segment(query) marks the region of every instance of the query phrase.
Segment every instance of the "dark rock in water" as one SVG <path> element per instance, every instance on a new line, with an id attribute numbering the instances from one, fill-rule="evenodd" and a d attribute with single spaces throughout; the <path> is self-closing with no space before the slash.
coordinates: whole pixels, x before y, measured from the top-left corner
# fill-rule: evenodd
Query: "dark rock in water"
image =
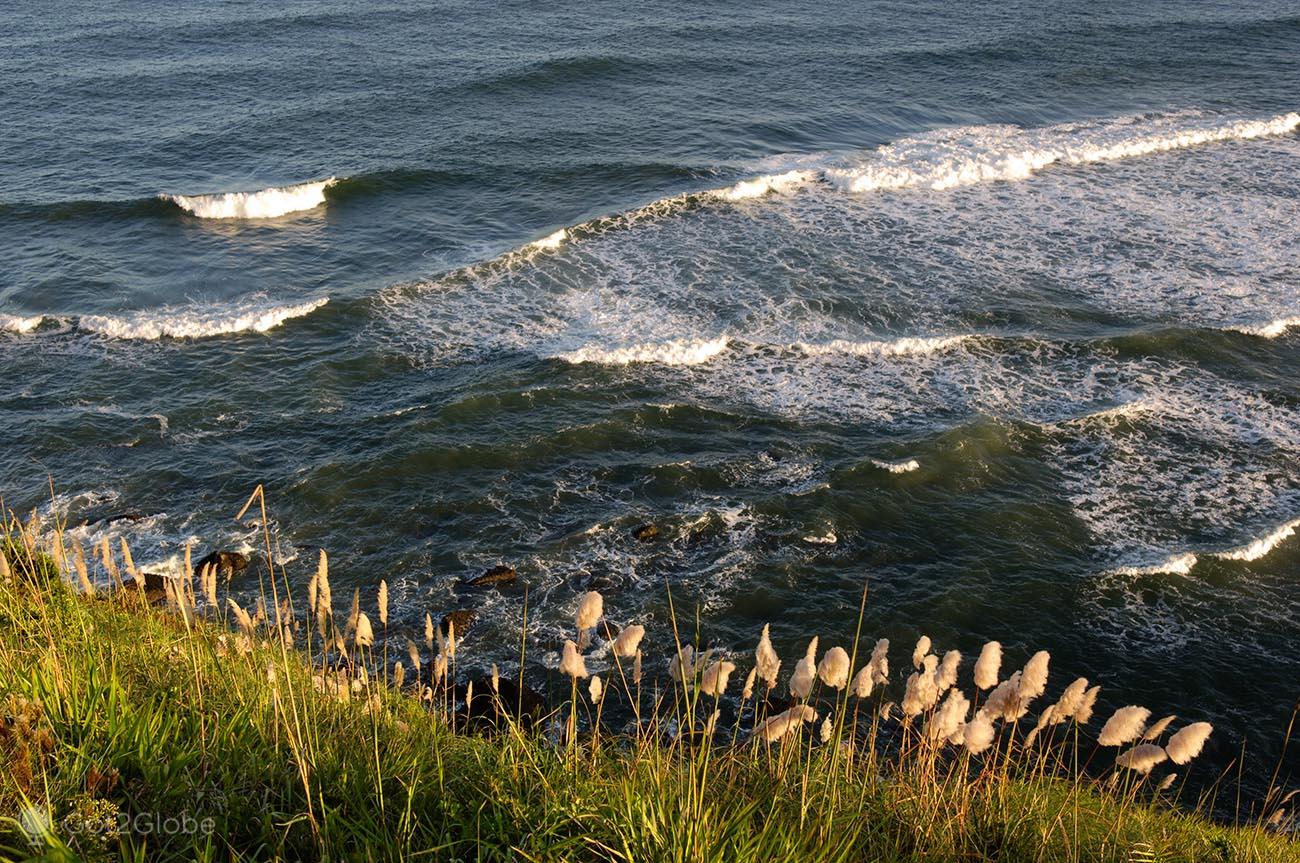
<path id="1" fill-rule="evenodd" d="M 472 730 L 485 731 L 499 729 L 507 716 L 524 727 L 532 727 L 547 713 L 547 706 L 544 697 L 528 686 L 503 677 L 498 680 L 498 692 L 493 693 L 490 677 L 474 678 L 472 699 L 465 703 L 466 696 L 469 692 L 468 687 L 457 686 L 455 695 L 459 701 L 465 702 L 457 711 L 457 721 Z"/>
<path id="2" fill-rule="evenodd" d="M 482 574 L 467 581 L 470 586 L 489 586 L 513 583 L 516 579 L 516 570 L 509 565 L 501 564 L 491 568 Z"/>
<path id="3" fill-rule="evenodd" d="M 151 605 L 161 605 L 167 602 L 165 583 L 168 577 L 148 572 L 140 572 L 139 574 L 143 581 L 143 595 L 146 602 Z M 124 589 L 135 594 L 139 594 L 139 584 L 135 581 L 129 579 L 124 582 Z"/>
<path id="4" fill-rule="evenodd" d="M 444 633 L 448 631 L 450 623 L 454 625 L 457 636 L 464 635 L 477 618 L 477 612 L 471 609 L 456 609 L 444 615 L 441 620 L 441 628 Z"/>
<path id="5" fill-rule="evenodd" d="M 660 536 L 660 530 L 658 526 L 652 523 L 638 526 L 633 532 L 634 538 L 642 542 L 652 542 Z"/>
<path id="6" fill-rule="evenodd" d="M 612 642 L 620 635 L 620 627 L 612 623 L 606 619 L 602 619 L 596 626 L 596 632 L 605 642 Z"/>
<path id="7" fill-rule="evenodd" d="M 213 551 L 198 561 L 194 566 L 195 572 L 201 572 L 205 566 L 212 565 L 219 574 L 223 575 L 228 579 L 248 568 L 250 561 L 248 556 L 240 552 L 220 551 Z"/>
<path id="8" fill-rule="evenodd" d="M 612 579 L 606 576 L 595 576 L 588 579 L 585 585 L 587 590 L 595 590 L 599 591 L 612 589 L 616 586 L 616 582 Z"/>
<path id="9" fill-rule="evenodd" d="M 122 512 L 95 517 L 85 523 L 90 526 L 103 525 L 110 525 L 118 522 L 125 521 L 134 522 L 143 520 L 147 517 L 138 511 Z"/>

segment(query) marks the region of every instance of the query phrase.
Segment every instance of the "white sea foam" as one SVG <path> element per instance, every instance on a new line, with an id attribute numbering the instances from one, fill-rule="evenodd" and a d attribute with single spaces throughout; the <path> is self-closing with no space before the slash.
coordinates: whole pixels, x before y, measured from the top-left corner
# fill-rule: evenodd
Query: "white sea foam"
<path id="1" fill-rule="evenodd" d="M 871 459 L 872 464 L 881 469 L 893 473 L 899 474 L 911 472 L 919 469 L 920 465 L 919 461 L 913 458 L 896 461 L 888 461 Z"/>
<path id="2" fill-rule="evenodd" d="M 568 230 L 564 227 L 547 236 L 527 244 L 526 248 L 540 251 L 545 250 L 553 250 L 559 248 L 568 237 Z"/>
<path id="3" fill-rule="evenodd" d="M 1187 552 L 1173 555 L 1162 561 L 1153 564 L 1123 567 L 1115 570 L 1117 575 L 1134 576 L 1164 574 L 1188 575 L 1197 563 L 1199 559 L 1195 553 Z"/>
<path id="4" fill-rule="evenodd" d="M 730 340 L 725 334 L 712 339 L 678 339 L 657 343 L 646 343 L 617 348 L 589 346 L 570 352 L 558 354 L 555 358 L 574 364 L 591 363 L 610 365 L 625 365 L 635 363 L 656 363 L 666 365 L 694 365 L 707 362 L 727 350 Z"/>
<path id="5" fill-rule="evenodd" d="M 837 543 L 838 538 L 833 530 L 828 530 L 825 534 L 819 535 L 808 535 L 801 537 L 804 542 L 815 545 L 832 545 Z"/>
<path id="6" fill-rule="evenodd" d="M 250 192 L 236 192 L 189 196 L 167 194 L 159 195 L 199 218 L 214 219 L 262 219 L 279 217 L 291 213 L 315 208 L 325 203 L 325 190 L 339 180 L 335 176 L 325 180 L 284 187 L 276 187 Z"/>
<path id="7" fill-rule="evenodd" d="M 742 181 L 728 187 L 711 190 L 703 194 L 727 201 L 736 201 L 761 197 L 774 193 L 788 193 L 817 179 L 817 172 L 812 170 L 792 170 L 783 173 L 759 176 L 749 180 Z"/>
<path id="8" fill-rule="evenodd" d="M 291 319 L 307 315 L 329 302 L 327 297 L 302 303 L 279 306 L 270 306 L 247 302 L 233 306 L 176 307 L 145 310 L 115 316 L 103 315 L 86 315 L 79 318 L 78 324 L 81 329 L 97 333 L 113 339 L 140 340 L 199 338 L 246 332 L 264 333 Z"/>
<path id="9" fill-rule="evenodd" d="M 905 337 L 892 340 L 881 340 L 855 341 L 839 339 L 824 343 L 814 343 L 800 342 L 794 344 L 792 348 L 810 356 L 819 356 L 833 354 L 846 354 L 860 356 L 878 356 L 883 357 L 921 355 L 934 353 L 950 349 L 972 337 L 968 335 L 951 336 L 923 337 Z"/>
<path id="10" fill-rule="evenodd" d="M 1235 326 L 1228 328 L 1244 334 L 1270 339 L 1277 338 L 1293 327 L 1300 327 L 1300 316 L 1290 316 L 1277 318 L 1264 323 L 1251 325 L 1247 324 Z"/>
<path id="11" fill-rule="evenodd" d="M 1300 517 L 1287 522 L 1276 528 L 1266 535 L 1239 547 L 1216 553 L 1216 557 L 1227 560 L 1254 561 L 1266 556 L 1278 545 L 1295 534 L 1300 525 Z"/>
<path id="12" fill-rule="evenodd" d="M 979 126 L 948 129 L 906 139 L 876 151 L 863 165 L 825 170 L 826 181 L 845 191 L 857 193 L 913 188 L 941 190 L 984 182 L 1025 179 L 1051 165 L 1085 165 L 1187 148 L 1209 143 L 1250 139 L 1288 134 L 1300 126 L 1300 112 L 1265 119 L 1215 124 L 1174 119 L 1149 120 L 1138 118 L 1095 125 L 1077 123 L 1028 131 L 1013 126 Z"/>
<path id="13" fill-rule="evenodd" d="M 31 332 L 41 325 L 44 319 L 43 315 L 30 316 L 26 317 L 0 314 L 0 331 L 23 334 Z"/>

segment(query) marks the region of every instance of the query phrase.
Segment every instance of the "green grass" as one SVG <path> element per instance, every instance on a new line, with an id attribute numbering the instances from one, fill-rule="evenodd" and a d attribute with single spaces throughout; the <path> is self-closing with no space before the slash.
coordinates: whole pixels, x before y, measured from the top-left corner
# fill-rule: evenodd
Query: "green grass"
<path id="1" fill-rule="evenodd" d="M 921 751 L 897 760 L 864 746 L 856 752 L 795 737 L 769 749 L 729 735 L 710 747 L 666 740 L 660 734 L 554 741 L 565 715 L 530 732 L 512 724 L 490 737 L 455 732 L 447 712 L 372 681 L 347 700 L 319 691 L 306 656 L 263 629 L 251 640 L 194 610 L 149 608 L 134 592 L 92 597 L 29 561 L 0 582 L 0 847 L 5 859 L 220 859 L 762 861 L 1269 861 L 1300 860 L 1298 845 L 1259 826 L 1226 827 L 1178 809 L 1126 781 L 1113 789 L 1052 769 L 1044 757 L 972 759 Z M 83 826 L 118 823 L 121 816 L 132 821 L 118 836 Z"/>

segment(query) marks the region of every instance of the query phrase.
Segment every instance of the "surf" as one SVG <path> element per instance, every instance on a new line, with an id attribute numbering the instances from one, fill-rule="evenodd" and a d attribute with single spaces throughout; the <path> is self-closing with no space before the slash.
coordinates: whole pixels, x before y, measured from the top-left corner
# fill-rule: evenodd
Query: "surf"
<path id="1" fill-rule="evenodd" d="M 204 219 L 269 219 L 316 208 L 326 203 L 326 190 L 340 180 L 336 176 L 324 180 L 247 192 L 232 192 L 202 195 L 163 194 L 159 197 L 174 204 L 194 216 Z"/>

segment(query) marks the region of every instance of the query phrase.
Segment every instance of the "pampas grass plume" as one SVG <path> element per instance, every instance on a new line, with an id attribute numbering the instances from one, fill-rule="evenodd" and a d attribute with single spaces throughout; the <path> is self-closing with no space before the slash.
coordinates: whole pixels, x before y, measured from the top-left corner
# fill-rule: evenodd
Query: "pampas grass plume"
<path id="1" fill-rule="evenodd" d="M 757 676 L 757 667 L 752 668 L 746 677 L 742 692 L 742 700 L 747 700 L 752 697 Z"/>
<path id="2" fill-rule="evenodd" d="M 603 694 L 603 684 L 599 675 L 595 675 L 590 678 L 589 691 L 590 698 L 593 704 L 599 704 Z"/>
<path id="3" fill-rule="evenodd" d="M 1150 726 L 1143 735 L 1141 739 L 1144 742 L 1149 742 L 1157 740 L 1163 733 L 1177 718 L 1175 715 L 1170 715 L 1163 718 Z"/>
<path id="4" fill-rule="evenodd" d="M 1087 690 L 1088 682 L 1086 678 L 1080 677 L 1067 686 L 1056 703 L 1053 720 L 1053 724 L 1057 724 L 1072 718 L 1083 705 Z"/>
<path id="5" fill-rule="evenodd" d="M 1000 643 L 996 641 L 990 641 L 984 645 L 978 658 L 974 670 L 974 681 L 977 688 L 982 691 L 987 690 L 997 685 L 1000 671 L 1002 649 Z"/>
<path id="6" fill-rule="evenodd" d="M 1081 725 L 1085 725 L 1089 723 L 1092 717 L 1101 688 L 1099 684 L 1087 690 L 1079 706 L 1074 713 L 1074 719 L 1077 724 Z"/>
<path id="7" fill-rule="evenodd" d="M 633 666 L 633 684 L 639 686 L 642 679 L 642 662 L 643 654 L 639 649 L 634 657 Z"/>
<path id="8" fill-rule="evenodd" d="M 251 619 L 247 613 L 234 598 L 228 598 L 228 603 L 233 613 L 240 628 L 247 634 L 251 634 L 253 628 L 253 624 Z"/>
<path id="9" fill-rule="evenodd" d="M 645 635 L 645 626 L 634 624 L 624 628 L 613 642 L 612 649 L 615 655 L 621 658 L 632 658 L 638 652 L 639 646 Z"/>
<path id="10" fill-rule="evenodd" d="M 821 725 L 820 732 L 820 741 L 824 744 L 829 743 L 833 735 L 834 729 L 834 725 L 829 715 Z"/>
<path id="11" fill-rule="evenodd" d="M 694 675 L 694 648 L 689 644 L 683 644 L 669 662 L 669 675 L 676 683 L 691 679 Z"/>
<path id="12" fill-rule="evenodd" d="M 580 646 L 585 643 L 588 632 L 595 627 L 603 615 L 603 597 L 598 591 L 588 591 L 582 597 L 575 615 L 575 621 L 579 636 L 579 642 Z"/>
<path id="13" fill-rule="evenodd" d="M 1143 775 L 1147 774 L 1156 766 L 1167 759 L 1166 751 L 1160 746 L 1149 743 L 1142 743 L 1116 756 L 1116 765 L 1136 772 Z"/>
<path id="14" fill-rule="evenodd" d="M 940 693 L 945 692 L 955 685 L 958 675 L 958 670 L 962 657 L 960 651 L 954 649 L 945 653 L 936 673 L 936 682 Z"/>
<path id="15" fill-rule="evenodd" d="M 714 661 L 706 667 L 701 678 L 701 692 L 718 699 L 724 694 L 728 684 L 730 676 L 737 667 L 734 663 L 727 661 Z"/>
<path id="16" fill-rule="evenodd" d="M 1032 656 L 1023 669 L 1020 682 L 1019 698 L 1025 701 L 1029 701 L 1037 698 L 1045 692 L 1048 678 L 1048 668 L 1050 660 L 1050 654 L 1044 650 L 1040 650 Z"/>
<path id="17" fill-rule="evenodd" d="M 995 729 L 989 714 L 984 710 L 979 710 L 971 721 L 966 724 L 963 741 L 966 748 L 972 755 L 979 755 L 990 747 L 995 737 Z"/>
<path id="18" fill-rule="evenodd" d="M 917 642 L 912 655 L 912 663 L 915 669 L 919 670 L 922 666 L 923 659 L 930 651 L 932 642 L 929 636 L 922 635 Z"/>
<path id="19" fill-rule="evenodd" d="M 424 633 L 427 649 L 432 650 L 434 646 L 435 636 L 435 629 L 430 612 L 426 612 Z"/>
<path id="20" fill-rule="evenodd" d="M 584 658 L 579 652 L 576 644 L 572 641 L 566 639 L 563 646 L 563 653 L 559 670 L 575 680 L 588 677 Z"/>
<path id="21" fill-rule="evenodd" d="M 792 695 L 800 699 L 806 699 L 810 694 L 815 678 L 815 658 L 819 639 L 815 635 L 809 642 L 804 656 L 797 663 L 789 684 L 789 689 Z"/>
<path id="22" fill-rule="evenodd" d="M 873 676 L 874 668 L 870 663 L 862 667 L 853 678 L 851 685 L 851 689 L 854 695 L 858 698 L 865 698 L 871 695 L 873 687 Z"/>
<path id="23" fill-rule="evenodd" d="M 388 618 L 389 595 L 386 580 L 381 580 L 378 590 L 378 596 L 377 600 L 379 617 L 382 626 L 387 626 Z"/>
<path id="24" fill-rule="evenodd" d="M 770 718 L 755 728 L 754 734 L 766 743 L 771 744 L 783 738 L 800 727 L 802 723 L 815 721 L 818 717 L 817 712 L 809 706 L 800 704 Z"/>
<path id="25" fill-rule="evenodd" d="M 817 672 L 823 683 L 835 689 L 842 689 L 847 685 L 850 666 L 850 659 L 846 651 L 842 647 L 836 646 L 826 652 L 817 668 Z"/>
<path id="26" fill-rule="evenodd" d="M 764 624 L 760 641 L 755 651 L 756 667 L 760 676 L 769 690 L 776 686 L 780 668 L 782 662 L 773 649 L 769 635 L 769 625 Z"/>
<path id="27" fill-rule="evenodd" d="M 356 645 L 362 647 L 368 647 L 373 646 L 374 640 L 374 634 L 370 620 L 367 615 L 363 613 L 358 614 L 354 640 Z"/>
<path id="28" fill-rule="evenodd" d="M 877 685 L 882 685 L 888 683 L 889 673 L 888 652 L 890 645 L 889 639 L 883 638 L 878 640 L 874 646 L 870 660 L 873 683 Z"/>
<path id="29" fill-rule="evenodd" d="M 1165 748 L 1170 758 L 1175 764 L 1184 765 L 1199 755 L 1206 741 L 1214 729 L 1210 722 L 1197 722 L 1186 726 L 1172 735 Z"/>
<path id="30" fill-rule="evenodd" d="M 1130 705 L 1118 709 L 1105 724 L 1100 733 L 1098 743 L 1103 746 L 1117 746 L 1137 740 L 1142 734 L 1151 711 L 1142 706 Z"/>

